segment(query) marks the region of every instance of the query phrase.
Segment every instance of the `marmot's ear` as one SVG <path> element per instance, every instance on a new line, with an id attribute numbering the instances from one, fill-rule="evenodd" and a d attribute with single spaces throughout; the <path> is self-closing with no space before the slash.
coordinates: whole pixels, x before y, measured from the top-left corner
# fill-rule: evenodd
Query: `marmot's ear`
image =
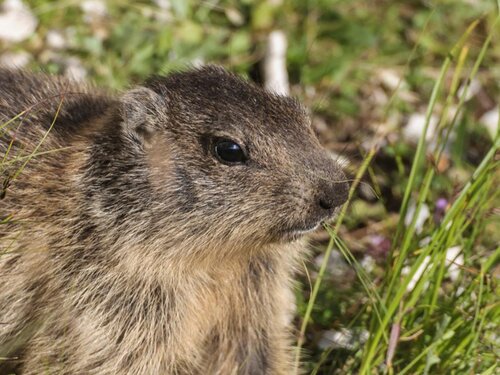
<path id="1" fill-rule="evenodd" d="M 142 138 L 147 138 L 156 130 L 158 122 L 162 116 L 166 102 L 160 95 L 145 87 L 138 87 L 126 92 L 121 98 L 121 114 L 123 121 L 123 125 L 126 131 L 135 133 Z"/>

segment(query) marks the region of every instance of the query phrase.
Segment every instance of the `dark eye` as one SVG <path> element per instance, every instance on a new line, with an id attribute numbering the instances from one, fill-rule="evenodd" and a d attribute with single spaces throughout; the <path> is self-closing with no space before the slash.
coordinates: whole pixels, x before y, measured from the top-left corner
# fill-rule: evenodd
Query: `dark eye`
<path id="1" fill-rule="evenodd" d="M 220 139 L 215 142 L 214 152 L 216 156 L 222 163 L 229 164 L 240 164 L 246 162 L 247 158 L 242 148 L 238 144 L 233 141 L 225 139 Z"/>

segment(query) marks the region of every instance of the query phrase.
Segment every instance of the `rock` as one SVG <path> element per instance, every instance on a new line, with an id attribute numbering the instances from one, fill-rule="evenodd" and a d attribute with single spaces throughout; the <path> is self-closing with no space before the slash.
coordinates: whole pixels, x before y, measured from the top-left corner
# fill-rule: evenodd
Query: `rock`
<path id="1" fill-rule="evenodd" d="M 417 234 L 420 234 L 422 232 L 424 223 L 430 216 L 430 211 L 428 206 L 424 203 L 421 208 L 418 214 L 415 224 L 415 229 Z M 406 214 L 404 222 L 407 227 L 411 224 L 416 211 L 416 206 L 415 202 L 412 202 L 409 207 Z"/>
<path id="2" fill-rule="evenodd" d="M 89 23 L 91 23 L 99 19 L 101 19 L 107 16 L 108 10 L 105 2 L 101 0 L 84 0 L 80 5 L 80 7 L 84 13 L 84 20 Z"/>
<path id="3" fill-rule="evenodd" d="M 276 30 L 271 32 L 268 38 L 267 50 L 264 59 L 264 64 L 263 68 L 265 87 L 270 91 L 283 95 L 288 95 L 290 91 L 289 88 L 288 74 L 286 68 L 286 59 L 287 41 L 286 36 L 283 31 Z"/>
<path id="4" fill-rule="evenodd" d="M 407 122 L 403 129 L 402 134 L 404 139 L 411 143 L 417 144 L 419 140 L 423 133 L 426 121 L 426 115 L 423 113 L 414 113 L 409 117 Z M 428 141 L 433 139 L 435 135 L 438 119 L 436 115 L 432 115 L 430 119 L 429 124 L 426 135 L 426 140 Z"/>
<path id="5" fill-rule="evenodd" d="M 465 95 L 465 101 L 468 101 L 478 94 L 481 91 L 482 87 L 479 81 L 476 78 L 471 81 L 469 86 Z M 466 88 L 466 82 L 459 87 L 457 94 L 458 98 L 461 98 Z"/>
<path id="6" fill-rule="evenodd" d="M 375 73 L 377 74 L 379 79 L 384 86 L 391 90 L 394 90 L 399 87 L 407 87 L 407 84 L 401 77 L 397 72 L 391 69 L 380 69 Z"/>
<path id="7" fill-rule="evenodd" d="M 340 280 L 344 279 L 346 275 L 351 269 L 344 259 L 343 255 L 337 250 L 333 249 L 328 260 L 327 269 L 328 274 L 334 278 Z M 314 263 L 318 269 L 320 268 L 322 263 L 324 259 L 324 254 L 322 253 L 314 259 Z"/>
<path id="8" fill-rule="evenodd" d="M 462 248 L 459 246 L 454 246 L 447 249 L 446 254 L 446 263 L 448 266 L 448 275 L 452 281 L 456 281 L 460 274 L 461 270 L 464 265 L 464 257 L 462 253 Z"/>
<path id="9" fill-rule="evenodd" d="M 65 67 L 64 74 L 68 77 L 72 79 L 78 81 L 84 81 L 87 75 L 87 71 L 86 70 L 79 59 L 75 57 L 70 57 L 64 60 Z"/>
<path id="10" fill-rule="evenodd" d="M 362 344 L 368 339 L 369 335 L 368 331 L 364 330 L 357 331 L 352 329 L 341 328 L 340 330 L 330 330 L 324 331 L 318 343 L 318 347 L 323 350 L 330 348 L 340 348 L 344 349 L 353 350 L 357 348 Z"/>
<path id="11" fill-rule="evenodd" d="M 29 63 L 33 57 L 29 53 L 24 51 L 18 52 L 7 52 L 1 55 L 0 56 L 0 66 L 4 67 L 13 68 L 22 68 L 26 67 Z"/>
<path id="12" fill-rule="evenodd" d="M 409 282 L 406 288 L 407 292 L 411 292 L 415 287 L 419 281 L 421 277 L 427 268 L 430 262 L 430 257 L 426 256 L 421 264 L 416 271 L 412 278 Z M 402 276 L 403 275 L 408 275 L 410 272 L 410 268 L 409 266 L 405 266 L 401 271 Z"/>
<path id="13" fill-rule="evenodd" d="M 54 30 L 50 30 L 47 32 L 46 39 L 47 47 L 57 50 L 63 49 L 67 47 L 67 41 L 65 37 L 60 31 Z"/>
<path id="14" fill-rule="evenodd" d="M 154 0 L 154 3 L 160 8 L 166 10 L 170 10 L 172 6 L 170 2 L 170 0 Z"/>
<path id="15" fill-rule="evenodd" d="M 479 119 L 479 123 L 484 126 L 487 130 L 491 138 L 494 139 L 499 130 L 498 128 L 499 118 L 500 107 L 498 106 L 483 114 L 483 116 Z"/>
<path id="16" fill-rule="evenodd" d="M 375 268 L 376 264 L 375 259 L 371 256 L 366 254 L 360 262 L 361 267 L 368 273 L 372 273 Z"/>
<path id="17" fill-rule="evenodd" d="M 21 0 L 6 0 L 0 8 L 0 39 L 6 42 L 17 43 L 27 39 L 35 32 L 38 22 L 37 18 L 35 17 L 27 6 L 23 4 Z"/>

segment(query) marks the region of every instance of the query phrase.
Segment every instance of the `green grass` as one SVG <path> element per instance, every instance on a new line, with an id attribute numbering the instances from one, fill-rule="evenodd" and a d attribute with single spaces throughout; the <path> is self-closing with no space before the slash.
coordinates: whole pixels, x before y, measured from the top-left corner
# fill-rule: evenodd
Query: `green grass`
<path id="1" fill-rule="evenodd" d="M 40 21 L 36 35 L 19 45 L 8 45 L 6 49 L 28 51 L 33 57 L 31 67 L 62 73 L 66 56 L 78 57 L 93 81 L 119 90 L 153 73 L 166 72 L 194 61 L 218 62 L 242 74 L 259 79 L 258 65 L 265 49 L 266 34 L 274 28 L 282 28 L 288 36 L 288 65 L 293 94 L 300 97 L 313 111 L 313 123 L 326 147 L 351 157 L 350 171 L 354 179 L 348 200 L 333 227 L 326 228 L 331 240 L 317 242 L 313 256 L 324 255 L 321 265 L 310 264 L 297 292 L 297 350 L 308 373 L 322 374 L 497 374 L 500 352 L 498 336 L 500 316 L 498 277 L 500 249 L 498 152 L 500 136 L 490 137 L 478 123 L 479 116 L 500 102 L 500 51 L 499 2 L 447 0 L 435 1 L 292 0 L 274 3 L 261 0 L 200 2 L 172 0 L 168 20 L 155 18 L 152 14 L 160 13 L 152 2 L 108 1 L 108 16 L 96 23 L 86 23 L 77 1 L 27 1 Z M 400 134 L 408 116 L 422 112 L 426 118 L 423 133 L 430 132 L 431 118 L 437 118 L 437 130 L 429 143 L 422 135 L 414 145 Z M 347 347 L 318 345 L 326 331 L 350 330 L 357 338 Z M 69 44 L 62 50 L 49 52 L 44 36 L 52 29 L 63 30 Z M 353 276 L 334 277 L 341 264 L 331 266 L 328 259 L 340 252 Z M 447 249 L 459 246 L 461 259 L 458 269 L 446 259 Z M 379 72 L 385 69 L 395 73 L 400 83 L 387 88 Z M 376 233 L 390 243 L 386 252 L 370 245 L 370 238 Z M 477 80 L 483 89 L 471 100 L 462 89 Z M 13 161 L 22 166 L 37 154 L 19 159 L 2 160 L 0 177 Z M 427 208 L 432 212 L 421 228 L 416 226 L 420 212 Z M 438 213 L 436 201 L 445 198 L 448 206 Z M 375 266 L 368 268 L 363 261 L 373 257 Z M 16 122 L 0 124 L 0 132 Z"/>
<path id="2" fill-rule="evenodd" d="M 492 373 L 497 367 L 499 353 L 495 335 L 485 330 L 485 323 L 489 321 L 489 329 L 498 330 L 499 304 L 495 282 L 489 273 L 500 257 L 500 246 L 483 259 L 478 259 L 473 250 L 486 220 L 485 212 L 498 203 L 498 162 L 495 157 L 500 146 L 500 134 L 496 135 L 493 144 L 447 211 L 442 221 L 427 228 L 428 241 L 422 246 L 415 234 L 415 224 L 422 205 L 429 200 L 430 189 L 437 171 L 433 163 L 425 162 L 425 155 L 432 155 L 434 164 L 438 164 L 451 131 L 457 124 L 457 114 L 448 122 L 445 115 L 457 92 L 457 83 L 461 77 L 470 34 L 477 25 L 478 21 L 472 23 L 445 60 L 431 95 L 427 110 L 425 127 L 419 141 L 402 201 L 390 256 L 385 271 L 384 278 L 376 288 L 347 247 L 337 236 L 349 202 L 344 207 L 334 228 L 329 231 L 332 236 L 310 298 L 299 335 L 299 349 L 303 342 L 304 336 L 332 248 L 336 246 L 355 269 L 368 297 L 365 314 L 357 317 L 359 325 L 367 318 L 369 339 L 342 371 L 348 373 L 370 374 L 375 373 L 401 374 L 466 373 Z M 446 260 L 446 249 L 459 245 L 466 261 L 458 281 L 451 283 L 446 279 L 446 270 L 451 265 Z M 438 139 L 433 151 L 429 150 L 424 140 L 431 116 L 440 98 L 443 102 Z M 491 41 L 493 30 L 488 36 L 465 81 L 470 82 L 476 75 Z M 374 153 L 372 149 L 362 164 L 351 190 L 350 200 Z M 414 197 L 418 204 L 408 227 L 403 220 L 407 214 L 410 197 Z M 453 64 L 455 69 L 450 87 L 445 87 L 444 78 Z M 408 286 L 421 267 L 425 268 L 413 288 Z M 459 99 L 457 113 L 463 108 L 466 90 Z M 402 273 L 404 264 L 409 267 L 409 273 Z M 322 362 L 315 364 L 315 373 L 321 366 Z M 403 332 L 410 340 L 402 339 Z M 493 25 L 498 26 L 498 18 Z"/>

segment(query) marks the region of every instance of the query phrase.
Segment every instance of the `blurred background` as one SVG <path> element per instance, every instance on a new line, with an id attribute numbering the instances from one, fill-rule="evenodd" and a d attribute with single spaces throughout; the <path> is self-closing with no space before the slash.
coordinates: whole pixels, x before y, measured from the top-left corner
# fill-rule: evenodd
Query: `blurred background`
<path id="1" fill-rule="evenodd" d="M 498 182 L 498 169 L 490 168 L 491 185 L 483 212 L 470 216 L 475 221 L 440 250 L 444 267 L 438 282 L 432 278 L 424 289 L 440 284 L 433 303 L 439 305 L 431 320 L 420 320 L 418 303 L 394 313 L 368 367 L 364 363 L 374 329 L 373 297 L 367 290 L 366 281 L 382 295 L 399 249 L 397 233 L 401 226 L 412 226 L 414 245 L 398 271 L 410 273 L 412 262 L 435 232 L 444 216 L 485 156 L 493 149 L 495 165 L 499 161 L 497 149 L 500 88 L 500 32 L 496 0 L 219 0 L 203 1 L 175 0 L 131 1 L 112 0 L 60 1 L 39 0 L 0 0 L 0 64 L 61 74 L 118 90 L 140 82 L 147 76 L 201 63 L 218 63 L 261 84 L 279 74 L 291 92 L 310 108 L 313 125 L 322 143 L 341 159 L 353 180 L 362 167 L 363 172 L 341 225 L 336 229 L 349 257 L 324 229 L 313 235 L 313 256 L 297 287 L 297 314 L 295 323 L 307 373 L 422 373 L 437 374 L 494 373 L 500 352 L 498 345 L 498 279 L 500 272 L 497 255 L 500 241 Z M 428 146 L 438 141 L 444 148 L 436 160 L 427 152 L 405 210 L 401 210 L 414 157 L 425 127 Z M 419 186 L 427 169 L 434 170 L 429 190 L 415 212 Z M 286 48 L 275 73 L 266 73 L 265 65 L 275 49 Z M 470 335 L 447 330 L 453 321 L 471 325 Z M 423 271 L 413 273 L 406 285 L 408 297 L 418 284 Z M 434 102 L 430 99 L 435 82 L 442 77 L 442 92 Z M 448 122 L 452 128 L 444 141 L 440 140 L 440 131 Z M 463 290 L 480 284 L 483 289 L 463 297 Z M 321 276 L 312 303 L 308 303 L 320 272 Z M 454 68 L 441 73 L 446 60 Z M 484 259 L 493 259 L 484 275 Z M 431 350 L 427 350 L 437 340 L 445 340 Z M 485 321 L 478 332 L 477 319 Z M 278 48 L 273 43 L 273 36 L 278 35 Z M 411 321 L 401 317 L 411 311 Z M 489 36 L 490 42 L 483 54 L 482 50 Z M 476 74 L 472 74 L 476 62 L 480 60 Z M 426 297 L 422 289 L 416 299 Z"/>

